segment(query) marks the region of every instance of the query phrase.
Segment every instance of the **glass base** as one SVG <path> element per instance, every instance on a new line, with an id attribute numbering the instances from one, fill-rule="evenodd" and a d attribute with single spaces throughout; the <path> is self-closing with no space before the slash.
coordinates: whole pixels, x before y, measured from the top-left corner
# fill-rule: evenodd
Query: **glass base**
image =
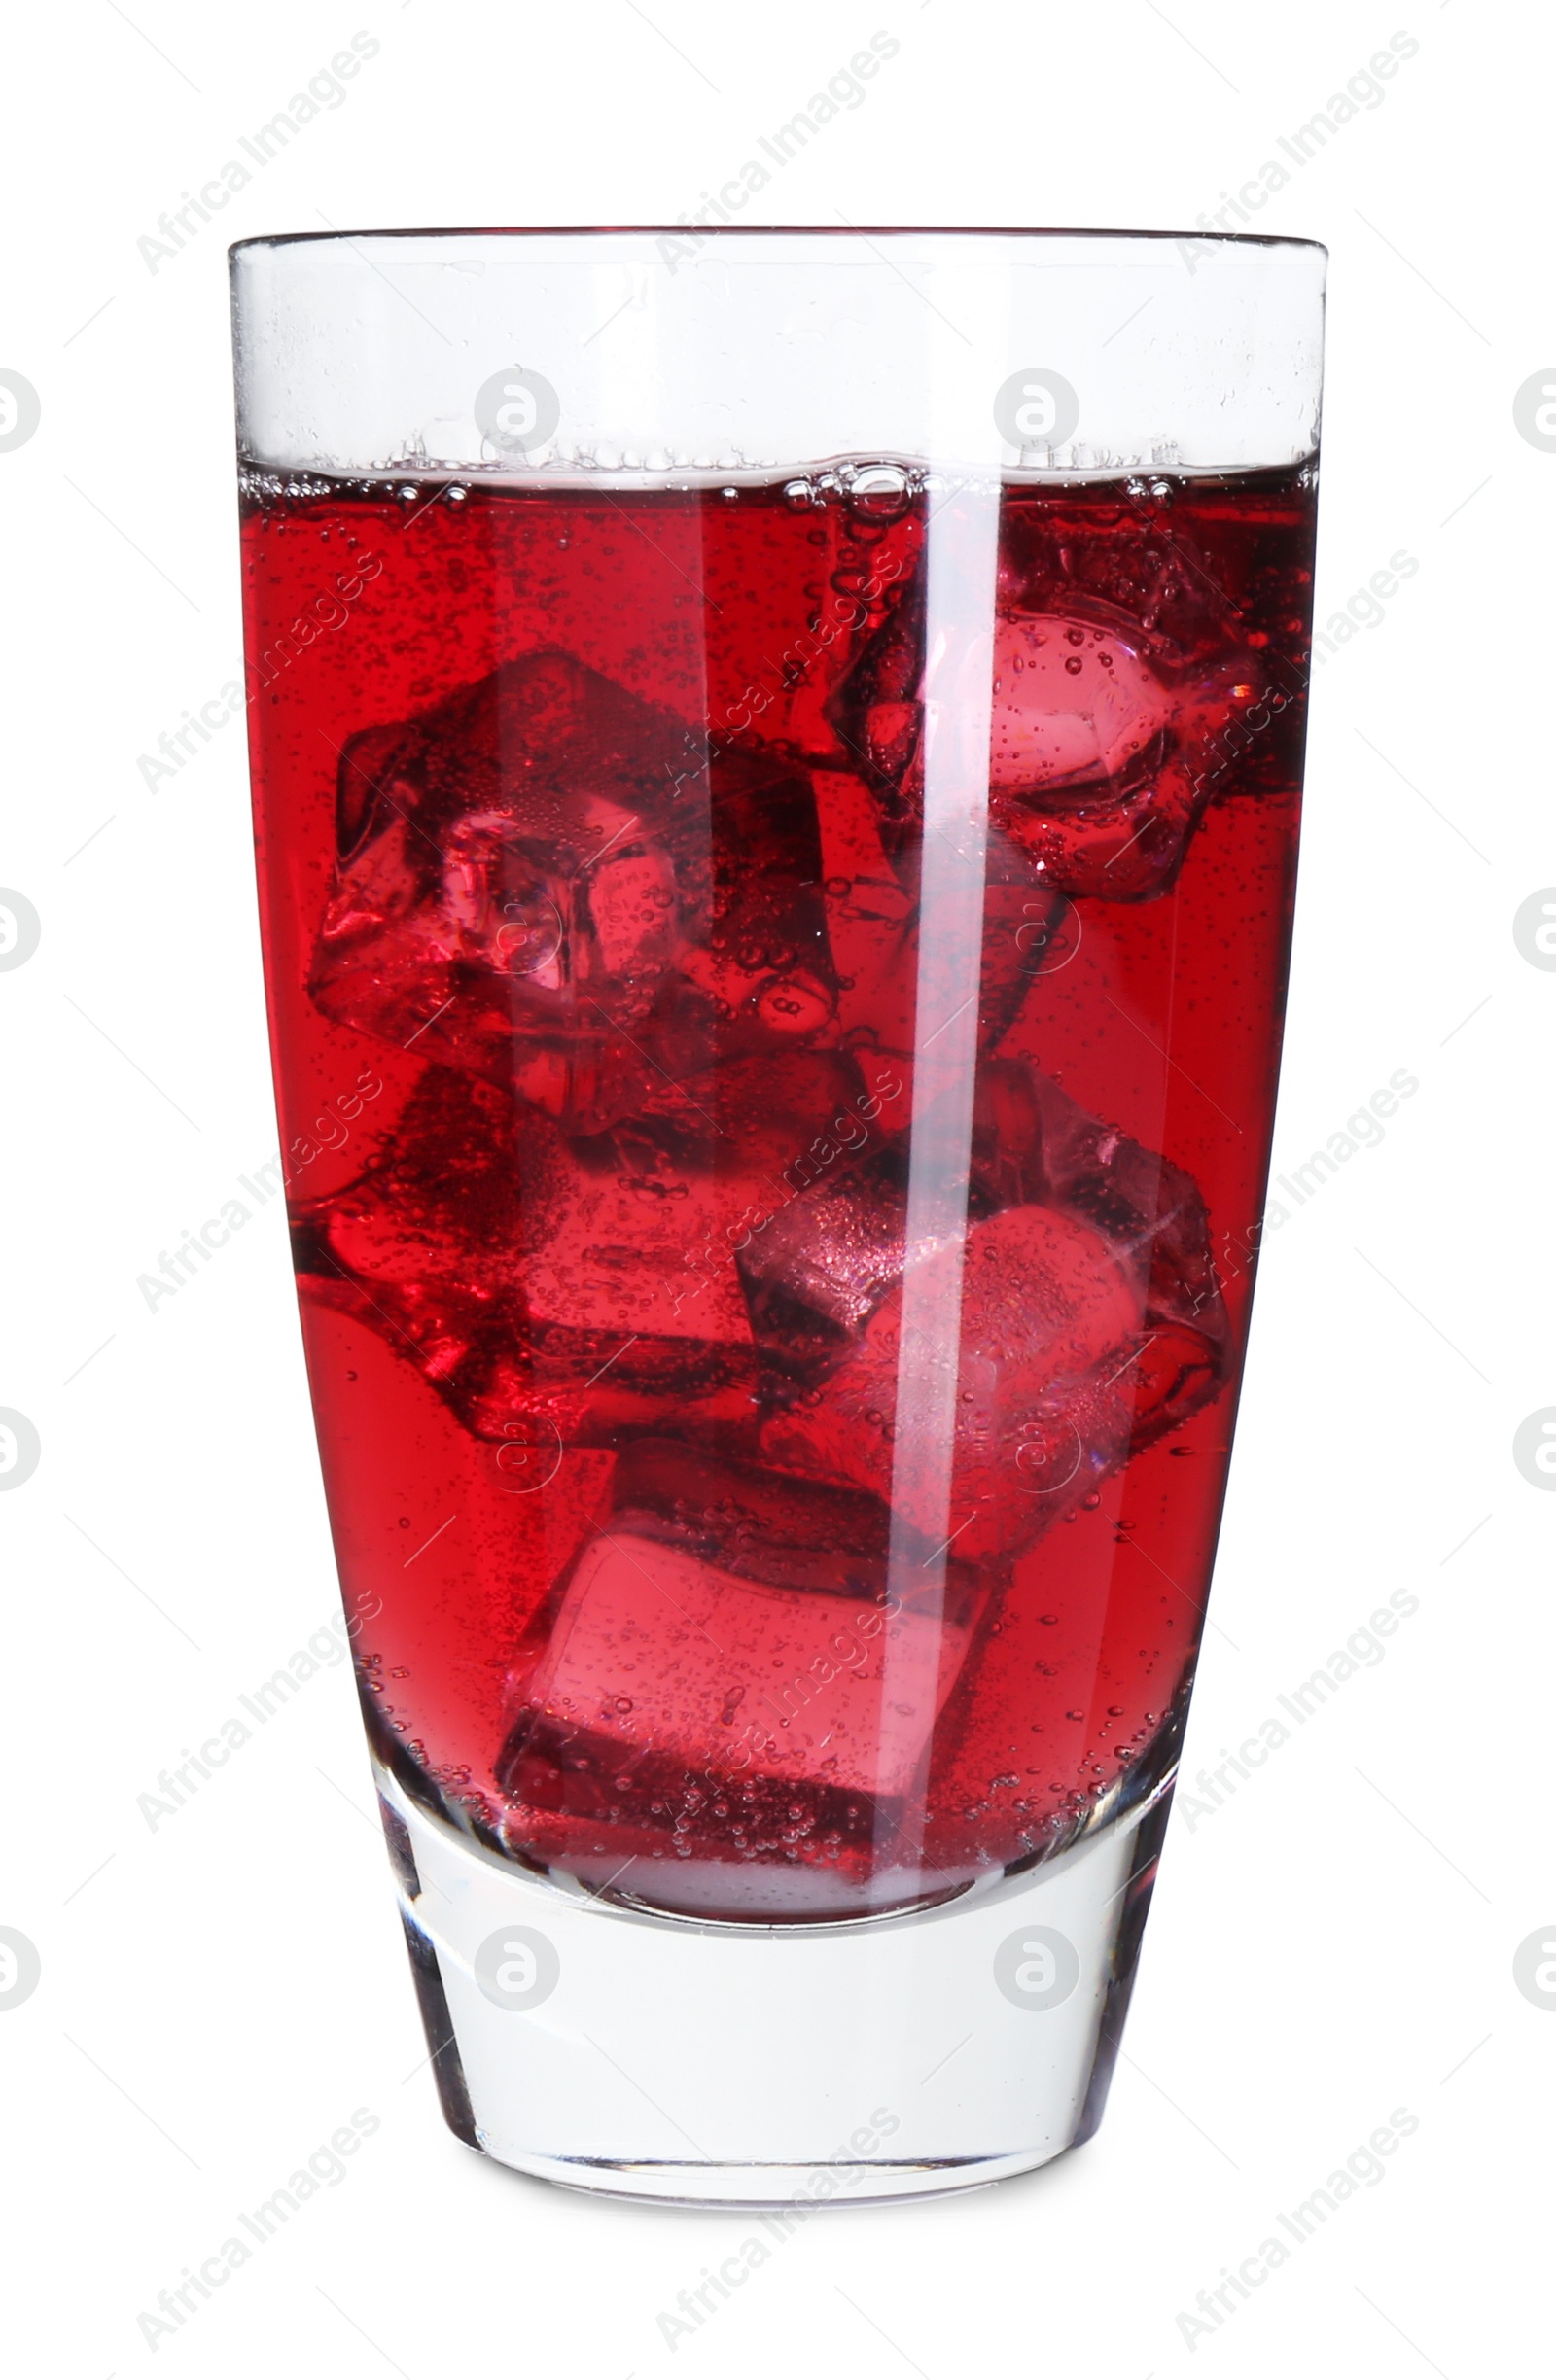
<path id="1" fill-rule="evenodd" d="M 380 1768 L 379 1791 L 435 2076 L 448 2126 L 472 2148 L 534 2177 L 619 2197 L 775 2211 L 781 2228 L 831 2198 L 854 2203 L 945 2195 L 1035 2168 L 1089 2137 L 1099 2122 L 1124 2021 L 1171 1790 L 1025 1874 L 996 1876 L 937 1905 L 836 1923 L 738 1924 L 657 1914 L 514 1868 L 429 1815 Z"/>

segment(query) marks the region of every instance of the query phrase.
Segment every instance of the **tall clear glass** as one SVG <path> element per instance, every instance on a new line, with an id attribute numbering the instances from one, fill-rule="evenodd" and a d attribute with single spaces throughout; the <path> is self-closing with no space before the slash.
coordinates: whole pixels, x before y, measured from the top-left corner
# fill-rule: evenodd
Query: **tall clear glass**
<path id="1" fill-rule="evenodd" d="M 465 2142 L 534 2175 L 637 2196 L 739 2204 L 928 2194 L 1029 2169 L 1099 2122 L 1155 1872 L 1219 1525 L 1265 1182 L 1288 956 L 1309 640 L 1325 253 L 1309 243 L 1144 234 L 685 228 L 338 235 L 243 242 L 233 271 L 252 758 L 268 1002 L 304 1338 L 330 1511 L 404 1921 L 445 2117 Z"/>

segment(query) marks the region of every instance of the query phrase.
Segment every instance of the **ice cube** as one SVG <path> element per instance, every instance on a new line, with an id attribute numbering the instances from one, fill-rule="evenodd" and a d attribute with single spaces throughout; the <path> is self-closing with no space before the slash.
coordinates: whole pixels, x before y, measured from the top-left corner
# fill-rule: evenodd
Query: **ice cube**
<path id="1" fill-rule="evenodd" d="M 1217 765 L 1217 741 L 1242 712 L 1254 716 L 1275 691 L 1267 663 L 1251 650 L 1224 653 L 1213 664 L 1185 664 L 1163 640 L 1098 606 L 1087 612 L 1003 614 L 996 626 L 990 764 L 991 817 L 1068 893 L 1133 901 L 1170 889 L 1223 763 Z"/>
<path id="2" fill-rule="evenodd" d="M 916 968 L 915 895 L 900 880 L 883 844 L 872 794 L 858 776 L 838 770 L 816 770 L 814 777 L 829 943 L 838 987 L 836 1024 L 839 1037 L 892 1051 L 911 1047 Z"/>
<path id="3" fill-rule="evenodd" d="M 755 1442 L 760 1360 L 736 1262 L 739 1248 L 792 1194 L 784 1178 L 816 1179 L 818 1146 L 841 1156 L 843 1138 L 868 1138 L 859 1068 L 841 1053 L 796 1053 L 781 1059 L 737 1061 L 662 1096 L 661 1106 L 592 1139 L 572 1138 L 477 1077 L 444 1067 L 428 1067 L 388 1143 L 354 1184 L 295 1210 L 298 1272 L 307 1292 L 353 1312 L 418 1367 L 473 1431 L 501 1444 L 527 1425 L 545 1423 L 562 1444 L 615 1444 L 619 1434 L 676 1426 L 722 1443 Z"/>
<path id="4" fill-rule="evenodd" d="M 930 954 L 931 966 L 922 965 L 917 926 L 921 852 L 910 840 L 888 854 L 875 800 L 860 776 L 820 768 L 813 775 L 821 838 L 828 936 L 837 987 L 836 1020 L 829 1035 L 846 1046 L 904 1055 L 933 1031 L 949 1006 L 936 996 L 936 957 L 944 956 L 960 977 L 960 954 Z M 1047 950 L 1062 936 L 1070 903 L 1008 836 L 993 828 L 987 833 L 980 970 L 979 1046 L 992 1049 L 1010 1027 Z"/>
<path id="5" fill-rule="evenodd" d="M 922 778 L 920 762 L 925 657 L 925 581 L 922 569 L 905 585 L 830 700 L 828 710 L 845 745 L 857 755 L 879 804 L 883 827 L 894 851 L 907 842 L 922 819 Z"/>
<path id="6" fill-rule="evenodd" d="M 815 1590 L 881 1600 L 886 1591 L 892 1515 L 878 1497 L 708 1454 L 674 1441 L 642 1439 L 621 1450 L 613 1478 L 614 1530 L 671 1544 L 719 1569 L 772 1586 Z"/>
<path id="7" fill-rule="evenodd" d="M 968 1560 L 1012 1555 L 1119 1465 L 1129 1450 L 1134 1398 L 1126 1373 L 1141 1337 L 1140 1284 L 1098 1233 L 1048 1208 L 1023 1205 L 972 1223 L 963 1249 L 934 1245 L 910 1252 L 906 1270 L 961 1271 L 960 1338 L 956 1348 L 903 1338 L 903 1287 L 901 1279 L 871 1312 L 852 1352 L 820 1383 L 768 1421 L 762 1431 L 762 1452 L 774 1464 L 876 1490 L 919 1532 L 934 1532 L 943 1512 L 948 1542 Z M 899 1436 L 895 1424 L 902 1366 L 917 1376 L 949 1371 L 947 1405 L 955 1411 L 947 1510 L 941 1477 L 946 1450 Z"/>
<path id="8" fill-rule="evenodd" d="M 1167 890 L 1175 879 L 1205 803 L 1230 783 L 1231 761 L 1294 696 L 1275 658 L 1222 638 L 1220 651 L 1192 657 L 1118 605 L 1049 579 L 1028 586 L 1016 574 L 995 622 L 989 780 L 991 823 L 1019 848 L 1046 885 L 1067 895 L 1137 900 Z M 909 846 L 922 819 L 924 596 L 922 578 L 909 588 L 863 652 L 834 700 L 834 718 L 867 769 L 889 841 L 897 850 Z"/>
<path id="9" fill-rule="evenodd" d="M 1098 1231 L 1144 1283 L 1143 1344 L 1130 1371 L 1135 1410 L 1131 1449 L 1137 1449 L 1185 1419 L 1219 1391 L 1229 1366 L 1229 1328 L 1212 1255 L 1209 1218 L 1196 1185 L 1186 1172 L 1082 1109 L 1053 1079 L 1026 1061 L 994 1060 L 981 1070 L 974 1134 L 974 1169 L 985 1195 L 1003 1204 L 1036 1198 Z"/>
<path id="10" fill-rule="evenodd" d="M 1227 1336 L 1203 1205 L 1188 1175 L 1085 1111 L 1026 1061 L 992 1061 L 979 1069 L 957 1348 L 902 1344 L 903 1276 L 910 1266 L 954 1267 L 954 1249 L 906 1246 L 908 1142 L 903 1135 L 796 1195 L 739 1255 L 756 1338 L 786 1382 L 760 1434 L 764 1460 L 808 1476 L 875 1491 L 918 1529 L 934 1530 L 944 1503 L 940 1449 L 902 1444 L 895 1427 L 902 1368 L 941 1372 L 957 1418 L 946 1527 L 959 1556 L 977 1560 L 1019 1551 L 1150 1439 L 1183 1420 L 1217 1392 L 1225 1375 Z M 946 1311 L 948 1281 L 928 1306 Z"/>
<path id="11" fill-rule="evenodd" d="M 805 772 L 706 735 L 560 651 L 515 658 L 402 725 L 370 729 L 347 743 L 338 769 L 336 878 L 319 932 L 308 988 L 331 1018 L 510 1087 L 576 1131 L 596 1132 L 638 1110 L 657 1084 L 702 1072 L 718 1055 L 803 1047 L 831 1026 L 837 997 L 826 936 L 815 807 Z"/>
<path id="12" fill-rule="evenodd" d="M 1067 790 L 1118 782 L 1173 722 L 1174 700 L 1140 638 L 1128 642 L 1123 634 L 1096 624 L 1045 613 L 1001 617 L 996 624 L 989 785 L 995 793 L 1025 793 L 1060 802 Z"/>
<path id="13" fill-rule="evenodd" d="M 845 1358 L 858 1343 L 870 1315 L 901 1279 L 904 1262 L 906 1197 L 904 1112 L 891 1140 L 831 1173 L 800 1183 L 736 1256 L 756 1335 L 780 1365 L 799 1379 L 809 1380 Z"/>
<path id="14" fill-rule="evenodd" d="M 637 1533 L 618 1518 L 594 1534 L 570 1569 L 513 1676 L 516 1716 L 497 1765 L 500 1782 L 513 1798 L 551 1811 L 660 1827 L 690 1850 L 699 1837 L 721 1838 L 725 1855 L 794 1854 L 827 1831 L 838 1841 L 866 1839 L 922 1782 L 934 1725 L 966 1661 L 985 1591 L 952 1582 L 941 1609 L 914 1610 L 897 1600 L 776 1586 L 717 1566 L 660 1536 Z M 895 1683 L 907 1670 L 929 1685 L 916 1707 L 887 1707 L 884 1699 L 888 1659 Z"/>

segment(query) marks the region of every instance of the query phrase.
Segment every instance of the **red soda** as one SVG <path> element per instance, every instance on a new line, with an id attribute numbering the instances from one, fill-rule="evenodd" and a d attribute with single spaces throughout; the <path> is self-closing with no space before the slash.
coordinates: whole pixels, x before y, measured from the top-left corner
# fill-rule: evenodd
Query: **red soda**
<path id="1" fill-rule="evenodd" d="M 630 1901 L 730 1917 L 827 1916 L 943 1892 L 1054 1852 L 1170 1774 L 1219 1525 L 1268 1158 L 1298 817 L 1315 496 L 1313 469 L 1007 484 L 1001 495 L 977 1041 L 965 1237 L 929 1245 L 908 1225 L 914 1071 L 936 970 L 917 931 L 924 845 L 927 487 L 908 468 L 866 458 L 781 481 L 685 486 L 249 477 L 243 526 L 256 815 L 268 998 L 303 1329 L 333 1528 L 374 1745 L 410 1793 L 496 1853 Z M 956 1419 L 948 1451 L 896 1432 L 897 1403 L 919 1364 L 948 1366 Z M 903 1290 L 941 1269 L 961 1320 L 954 1347 L 915 1347 Z"/>

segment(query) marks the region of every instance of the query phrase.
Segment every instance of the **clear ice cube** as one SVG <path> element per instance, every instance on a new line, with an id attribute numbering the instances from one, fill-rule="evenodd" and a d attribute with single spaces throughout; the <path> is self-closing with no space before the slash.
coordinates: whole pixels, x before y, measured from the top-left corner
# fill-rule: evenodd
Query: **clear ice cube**
<path id="1" fill-rule="evenodd" d="M 868 1837 L 880 1808 L 900 1807 L 921 1782 L 933 1729 L 966 1661 L 986 1591 L 954 1585 L 940 1609 L 915 1610 L 899 1601 L 773 1585 L 716 1566 L 675 1544 L 623 1527 L 619 1519 L 600 1527 L 571 1566 L 512 1681 L 516 1714 L 498 1766 L 506 1791 L 542 1808 L 655 1826 L 692 1839 L 721 1805 L 725 1816 L 713 1829 L 736 1849 L 796 1847 L 830 1829 L 839 1840 Z M 908 1670 L 928 1686 L 913 1708 L 886 1706 L 888 1663 L 894 1680 Z"/>
<path id="2" fill-rule="evenodd" d="M 1235 783 L 1235 762 L 1293 698 L 1277 660 L 1221 634 L 1220 651 L 1192 657 L 1113 602 L 1045 580 L 1007 589 L 995 626 L 989 779 L 991 825 L 1018 849 L 1043 882 L 1064 895 L 1138 900 L 1167 890 L 1177 875 L 1199 817 L 1212 795 Z M 867 767 L 889 841 L 907 848 L 923 815 L 924 595 L 921 581 L 909 589 L 865 649 L 833 702 L 834 716 Z"/>
<path id="3" fill-rule="evenodd" d="M 795 1196 L 739 1255 L 756 1339 L 787 1382 L 760 1433 L 763 1459 L 800 1474 L 876 1492 L 920 1531 L 943 1526 L 958 1556 L 979 1560 L 1019 1551 L 1145 1445 L 1217 1394 L 1226 1372 L 1227 1335 L 1203 1204 L 1187 1174 L 1085 1111 L 1025 1061 L 994 1060 L 983 1067 L 974 1120 L 966 1247 L 907 1247 L 908 1150 L 905 1137 Z M 958 1346 L 902 1342 L 904 1278 L 915 1267 L 961 1268 Z M 896 1429 L 900 1381 L 938 1373 L 956 1419 L 948 1468 L 943 1447 L 901 1440 Z M 954 1311 L 950 1278 L 936 1279 L 929 1310 Z"/>
<path id="4" fill-rule="evenodd" d="M 910 842 L 888 853 L 876 801 L 862 778 L 839 770 L 817 770 L 813 778 L 821 835 L 828 937 L 837 991 L 835 1021 L 827 1037 L 853 1048 L 907 1055 L 931 1026 L 919 1027 L 921 998 L 938 1014 L 932 968 L 922 968 L 918 929 L 920 854 Z M 1009 837 L 994 828 L 987 833 L 978 1014 L 980 1048 L 993 1048 L 1011 1025 L 1042 964 L 1042 954 L 1062 931 L 1070 903 Z"/>
<path id="5" fill-rule="evenodd" d="M 874 1490 L 922 1535 L 942 1531 L 958 1555 L 972 1560 L 1014 1554 L 1127 1457 L 1134 1397 L 1126 1373 L 1142 1335 L 1142 1286 L 1097 1232 L 1046 1207 L 1012 1207 L 972 1224 L 963 1248 L 934 1245 L 911 1250 L 903 1273 L 961 1271 L 959 1344 L 944 1347 L 921 1331 L 904 1338 L 903 1279 L 871 1312 L 849 1357 L 762 1429 L 762 1452 L 773 1463 Z M 956 1415 L 951 1447 L 898 1433 L 896 1419 L 904 1366 L 916 1380 L 946 1374 L 944 1405 Z M 930 1304 L 942 1306 L 947 1282 L 937 1281 Z"/>
<path id="6" fill-rule="evenodd" d="M 602 1136 L 570 1138 L 543 1116 L 522 1114 L 495 1086 L 453 1068 L 429 1066 L 384 1147 L 353 1184 L 294 1210 L 299 1276 L 309 1294 L 351 1312 L 416 1366 L 476 1434 L 505 1443 L 516 1427 L 539 1422 L 565 1444 L 614 1444 L 621 1433 L 675 1426 L 722 1443 L 756 1442 L 760 1358 L 737 1263 L 738 1250 L 790 1195 L 785 1178 L 814 1178 L 815 1158 L 800 1168 L 800 1154 L 867 1136 L 859 1068 L 842 1053 L 796 1053 L 732 1062 L 689 1085 L 662 1086 L 658 1104 Z"/>
<path id="7" fill-rule="evenodd" d="M 831 1024 L 837 998 L 827 943 L 816 814 L 806 772 L 712 739 L 560 651 L 516 658 L 402 725 L 366 730 L 345 747 L 338 771 L 336 877 L 314 953 L 308 989 L 329 1017 L 506 1086 L 578 1132 L 596 1132 L 640 1109 L 657 1084 L 703 1072 L 716 1055 L 803 1047 Z"/>

